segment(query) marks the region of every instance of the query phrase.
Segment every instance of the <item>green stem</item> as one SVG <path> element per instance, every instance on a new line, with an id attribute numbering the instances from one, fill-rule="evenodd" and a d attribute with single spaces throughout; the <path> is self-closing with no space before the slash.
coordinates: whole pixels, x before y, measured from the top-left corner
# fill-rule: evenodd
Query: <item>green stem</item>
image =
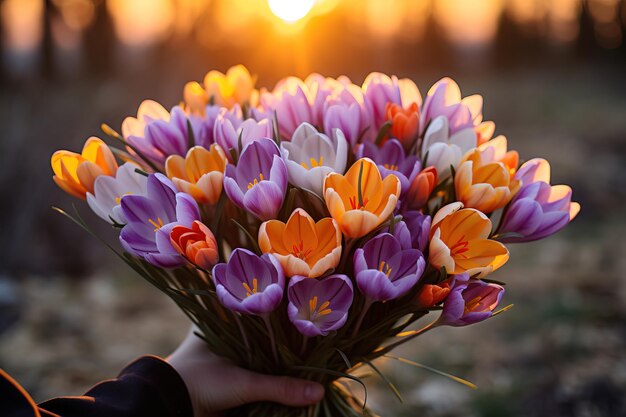
<path id="1" fill-rule="evenodd" d="M 268 333 L 270 338 L 270 342 L 272 349 L 273 356 L 276 364 L 278 364 L 278 357 L 276 345 L 275 337 L 272 325 L 270 319 L 269 314 L 265 314 L 261 316 L 263 320 L 268 331 Z"/>
<path id="2" fill-rule="evenodd" d="M 354 338 L 358 332 L 362 324 L 364 318 L 367 312 L 371 306 L 373 302 L 370 298 L 366 298 L 365 303 L 356 323 L 353 331 L 350 338 Z"/>
<path id="3" fill-rule="evenodd" d="M 398 341 L 386 346 L 382 349 L 373 353 L 378 357 L 379 357 L 391 351 L 398 346 L 407 342 L 418 336 L 423 334 L 428 331 L 436 327 L 438 321 L 434 321 L 421 329 L 417 331 L 413 334 Z"/>
<path id="4" fill-rule="evenodd" d="M 242 336 L 243 341 L 246 348 L 249 363 L 252 359 L 252 354 L 250 346 L 248 340 L 247 335 L 243 327 L 239 317 L 237 313 L 233 312 L 233 316 Z"/>

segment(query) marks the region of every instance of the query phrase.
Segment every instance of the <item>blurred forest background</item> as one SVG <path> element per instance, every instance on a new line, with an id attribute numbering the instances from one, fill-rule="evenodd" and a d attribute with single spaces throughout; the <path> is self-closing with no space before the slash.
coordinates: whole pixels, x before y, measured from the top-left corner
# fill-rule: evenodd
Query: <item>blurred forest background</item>
<path id="1" fill-rule="evenodd" d="M 505 303 L 515 303 L 514 309 L 488 322 L 461 329 L 440 328 L 401 350 L 400 355 L 474 381 L 480 387 L 477 392 L 425 371 L 389 362 L 380 364 L 406 398 L 402 406 L 375 376 L 369 380 L 371 406 L 384 416 L 518 416 L 585 417 L 626 415 L 626 217 L 626 3 L 616 0 L 292 0 L 312 7 L 304 18 L 289 24 L 273 14 L 265 0 L 5 0 L 0 3 L 0 196 L 0 365 L 22 383 L 38 402 L 51 396 L 80 394 L 96 381 L 114 376 L 124 364 L 144 353 L 167 355 L 187 331 L 187 320 L 172 303 L 127 268 L 96 240 L 50 209 L 52 205 L 68 208 L 75 202 L 54 185 L 48 157 L 59 148 L 78 151 L 87 137 L 99 134 L 100 122 L 119 127 L 124 116 L 134 114 L 141 99 L 152 98 L 170 108 L 181 100 L 184 82 L 202 79 L 206 71 L 243 63 L 258 76 L 258 85 L 270 88 L 280 77 L 318 72 L 335 77 L 343 73 L 359 84 L 373 70 L 414 78 L 423 93 L 441 76 L 453 76 L 465 95 L 479 93 L 485 97 L 484 113 L 525 160 L 540 155 L 551 161 L 553 183 L 570 183 L 583 211 L 568 229 L 544 241 L 511 248 L 511 260 L 495 277 L 508 283 Z M 115 243 L 115 233 L 78 201 L 79 210 L 101 235 Z"/>

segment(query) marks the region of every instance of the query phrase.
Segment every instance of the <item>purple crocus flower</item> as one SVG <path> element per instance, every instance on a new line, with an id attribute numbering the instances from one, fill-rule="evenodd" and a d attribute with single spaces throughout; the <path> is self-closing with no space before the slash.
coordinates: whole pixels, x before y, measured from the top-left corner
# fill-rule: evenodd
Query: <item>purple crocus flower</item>
<path id="1" fill-rule="evenodd" d="M 288 178 L 286 165 L 282 159 L 278 147 L 272 140 L 264 138 L 252 142 L 244 147 L 236 167 L 231 164 L 227 165 L 224 177 L 224 190 L 231 201 L 238 206 L 250 212 L 263 221 L 275 218 L 282 205 L 287 188 Z"/>
<path id="2" fill-rule="evenodd" d="M 220 115 L 217 119 L 214 125 L 214 133 L 215 142 L 223 148 L 227 153 L 231 149 L 238 150 L 239 140 L 241 135 L 241 141 L 243 146 L 255 140 L 262 138 L 268 138 L 272 136 L 272 122 L 268 119 L 263 119 L 258 121 L 250 118 L 243 121 L 239 120 L 233 122 L 230 118 Z"/>
<path id="3" fill-rule="evenodd" d="M 383 178 L 387 177 L 390 173 L 396 175 L 400 181 L 401 187 L 401 198 L 409 189 L 410 184 L 409 179 L 418 174 L 421 168 L 421 163 L 416 155 L 406 156 L 403 146 L 397 139 L 389 139 L 380 147 L 373 143 L 369 142 L 364 142 L 358 145 L 356 151 L 356 158 L 359 159 L 365 157 L 372 159 L 377 165 Z"/>
<path id="4" fill-rule="evenodd" d="M 423 133 L 431 121 L 440 116 L 444 116 L 448 120 L 449 132 L 450 135 L 468 128 L 473 128 L 482 121 L 482 97 L 477 95 L 469 96 L 462 99 L 460 90 L 457 84 L 451 79 L 446 77 L 440 80 L 434 85 L 430 89 L 422 105 L 419 125 L 422 133 Z"/>
<path id="5" fill-rule="evenodd" d="M 351 146 L 352 149 L 357 142 L 360 134 L 364 128 L 360 122 L 362 110 L 358 103 L 355 102 L 349 105 L 345 104 L 335 104 L 328 107 L 324 114 L 323 123 L 326 134 L 331 136 L 335 128 L 340 129 Z"/>
<path id="6" fill-rule="evenodd" d="M 501 236 L 498 240 L 505 243 L 527 242 L 542 239 L 557 232 L 566 226 L 580 211 L 580 204 L 571 201 L 572 191 L 570 187 L 565 185 L 552 186 L 545 182 L 540 181 L 523 186 L 507 208 L 498 231 Z"/>
<path id="7" fill-rule="evenodd" d="M 170 243 L 170 233 L 172 228 L 177 225 L 191 227 L 193 221 L 200 219 L 199 209 L 194 199 L 186 193 L 177 193 L 175 187 L 168 178 L 161 174 L 151 174 L 147 179 L 146 195 L 126 195 L 121 198 L 121 210 L 128 223 L 122 228 L 119 238 L 122 246 L 127 252 L 144 259 L 154 265 L 165 268 L 176 267 L 185 264 L 185 259 L 177 253 Z"/>
<path id="8" fill-rule="evenodd" d="M 437 325 L 462 326 L 476 323 L 484 320 L 492 316 L 495 309 L 499 304 L 504 293 L 504 288 L 499 285 L 485 282 L 480 280 L 470 279 L 467 274 L 461 274 L 454 277 L 451 291 L 444 302 L 441 315 L 437 321 Z"/>
<path id="9" fill-rule="evenodd" d="M 325 336 L 331 331 L 339 329 L 345 324 L 353 298 L 353 287 L 351 281 L 346 275 L 334 274 L 321 279 L 316 279 L 299 276 L 290 277 L 288 288 L 288 317 L 301 334 L 308 337 Z"/>
<path id="10" fill-rule="evenodd" d="M 141 154 L 153 162 L 159 165 L 163 165 L 168 156 L 173 155 L 179 155 L 184 156 L 189 148 L 189 144 L 188 119 L 191 125 L 194 136 L 195 143 L 202 146 L 210 145 L 210 134 L 202 119 L 196 116 L 187 116 L 179 105 L 172 109 L 169 121 L 163 120 L 151 120 L 146 123 L 143 137 L 131 135 L 127 138 L 128 143 L 138 150 Z"/>
<path id="11" fill-rule="evenodd" d="M 415 286 L 424 271 L 426 263 L 421 252 L 415 248 L 403 249 L 399 240 L 389 233 L 383 233 L 368 241 L 363 248 L 358 248 L 354 254 L 354 271 L 358 288 L 371 301 L 385 301 L 395 299 L 402 296 Z"/>
<path id="12" fill-rule="evenodd" d="M 422 213 L 419 211 L 407 211 L 402 214 L 403 218 L 404 219 L 394 224 L 393 233 L 388 229 L 386 231 L 392 234 L 400 242 L 402 249 L 416 249 L 422 252 L 427 248 L 431 224 L 431 217 Z"/>
<path id="13" fill-rule="evenodd" d="M 235 312 L 258 315 L 264 315 L 274 310 L 281 302 L 284 290 L 285 278 L 282 268 L 277 260 L 271 254 L 265 254 L 259 257 L 247 249 L 237 248 L 231 254 L 227 263 L 221 263 L 214 266 L 212 273 L 216 288 L 217 297 L 222 305 Z"/>

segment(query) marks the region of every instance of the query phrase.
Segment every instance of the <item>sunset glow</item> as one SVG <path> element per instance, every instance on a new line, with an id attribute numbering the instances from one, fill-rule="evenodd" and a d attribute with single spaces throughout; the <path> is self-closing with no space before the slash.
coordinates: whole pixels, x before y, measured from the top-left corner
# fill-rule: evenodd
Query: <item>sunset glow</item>
<path id="1" fill-rule="evenodd" d="M 314 0 L 267 0 L 271 11 L 278 17 L 286 22 L 291 23 L 298 21 L 306 16 L 312 8 L 315 2 Z"/>

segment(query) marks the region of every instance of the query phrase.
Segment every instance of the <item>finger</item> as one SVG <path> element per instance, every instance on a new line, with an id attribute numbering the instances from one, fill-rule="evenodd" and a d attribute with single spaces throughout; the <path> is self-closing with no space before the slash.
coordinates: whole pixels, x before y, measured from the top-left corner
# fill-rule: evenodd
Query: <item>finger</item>
<path id="1" fill-rule="evenodd" d="M 249 373 L 246 382 L 242 388 L 241 397 L 246 402 L 267 401 L 280 403 L 289 406 L 304 406 L 314 404 L 320 401 L 324 395 L 324 389 L 321 384 L 314 382 L 290 377 L 265 375 L 256 373 Z"/>

